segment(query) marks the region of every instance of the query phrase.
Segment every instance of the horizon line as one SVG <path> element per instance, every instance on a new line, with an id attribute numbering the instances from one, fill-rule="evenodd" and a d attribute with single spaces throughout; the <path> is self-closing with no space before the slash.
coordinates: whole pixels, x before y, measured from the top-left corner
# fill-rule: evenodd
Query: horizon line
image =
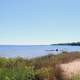
<path id="1" fill-rule="evenodd" d="M 67 43 L 75 43 L 80 42 L 80 41 L 73 41 L 75 42 L 71 41 L 73 42 L 59 42 L 47 43 L 31 43 L 33 44 L 29 43 L 0 43 L 0 45 L 48 45 L 55 44 L 59 44 L 64 43 L 62 44 Z"/>

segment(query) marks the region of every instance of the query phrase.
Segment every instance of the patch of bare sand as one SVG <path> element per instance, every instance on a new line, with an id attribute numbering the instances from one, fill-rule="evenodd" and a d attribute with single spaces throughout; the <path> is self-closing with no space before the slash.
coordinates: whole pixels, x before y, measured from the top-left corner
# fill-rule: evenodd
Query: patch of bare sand
<path id="1" fill-rule="evenodd" d="M 79 73 L 80 75 L 80 59 L 77 59 L 73 61 L 68 63 L 60 64 L 59 67 L 61 68 L 63 76 L 68 77 L 66 78 L 70 78 L 75 75 Z"/>

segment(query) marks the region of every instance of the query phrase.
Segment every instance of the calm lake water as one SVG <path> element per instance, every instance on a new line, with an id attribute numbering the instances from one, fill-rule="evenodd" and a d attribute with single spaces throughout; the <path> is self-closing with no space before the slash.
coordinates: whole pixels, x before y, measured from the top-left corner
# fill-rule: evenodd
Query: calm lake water
<path id="1" fill-rule="evenodd" d="M 80 46 L 67 46 L 53 45 L 0 45 L 0 56 L 9 57 L 17 57 L 18 56 L 32 58 L 30 57 L 35 57 L 45 55 L 49 53 L 57 54 L 58 53 L 54 50 L 59 49 L 60 51 L 64 50 L 62 51 L 80 51 Z M 48 51 L 47 52 L 47 50 L 48 50 Z M 52 50 L 54 51 L 51 51 Z"/>

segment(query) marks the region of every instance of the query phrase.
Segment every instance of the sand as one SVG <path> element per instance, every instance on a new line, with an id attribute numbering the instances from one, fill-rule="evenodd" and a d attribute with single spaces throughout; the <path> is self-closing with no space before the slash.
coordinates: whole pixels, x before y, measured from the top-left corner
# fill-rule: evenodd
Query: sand
<path id="1" fill-rule="evenodd" d="M 75 75 L 80 74 L 80 59 L 76 59 L 78 60 L 75 60 L 71 62 L 63 64 L 60 64 L 60 67 L 63 72 L 62 73 L 63 75 L 69 78 L 70 78 Z"/>

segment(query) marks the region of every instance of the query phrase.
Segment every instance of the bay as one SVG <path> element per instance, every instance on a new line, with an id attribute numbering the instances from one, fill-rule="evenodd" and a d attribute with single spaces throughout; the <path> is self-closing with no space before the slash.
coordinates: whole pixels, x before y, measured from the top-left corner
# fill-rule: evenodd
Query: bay
<path id="1" fill-rule="evenodd" d="M 19 57 L 17 56 L 21 57 L 25 57 L 29 58 L 41 56 L 46 55 L 50 53 L 51 54 L 52 53 L 53 54 L 57 54 L 61 52 L 62 51 L 69 51 L 67 52 L 76 51 L 80 51 L 80 46 L 76 46 L 62 45 L 0 45 L 0 56 L 5 57 Z M 55 50 L 58 49 L 58 51 Z"/>

